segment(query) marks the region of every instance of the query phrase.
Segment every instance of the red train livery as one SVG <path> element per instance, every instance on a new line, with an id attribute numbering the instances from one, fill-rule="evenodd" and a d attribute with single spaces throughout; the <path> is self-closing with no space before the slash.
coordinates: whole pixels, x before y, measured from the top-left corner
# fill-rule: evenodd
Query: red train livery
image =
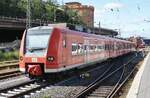
<path id="1" fill-rule="evenodd" d="M 34 76 L 38 76 L 42 75 L 46 73 L 56 73 L 68 70 L 75 68 L 80 68 L 84 67 L 88 65 L 92 65 L 94 63 L 103 61 L 109 58 L 113 58 L 121 55 L 126 54 L 135 50 L 135 44 L 129 41 L 106 37 L 99 35 L 92 34 L 76 31 L 70 30 L 66 28 L 62 28 L 46 26 L 39 26 L 41 27 L 37 27 L 31 28 L 24 32 L 24 33 L 21 44 L 20 51 L 20 56 L 19 65 L 20 71 L 25 72 L 29 74 Z"/>

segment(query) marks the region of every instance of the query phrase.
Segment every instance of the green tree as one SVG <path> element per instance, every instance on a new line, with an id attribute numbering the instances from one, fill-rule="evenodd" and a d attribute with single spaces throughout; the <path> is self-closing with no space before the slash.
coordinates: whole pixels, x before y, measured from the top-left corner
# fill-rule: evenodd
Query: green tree
<path id="1" fill-rule="evenodd" d="M 83 24 L 83 22 L 81 20 L 80 16 L 78 16 L 78 14 L 74 11 L 63 8 L 64 7 L 60 8 L 59 5 L 55 2 L 54 2 L 51 0 L 44 1 L 42 0 L 31 0 L 31 18 L 34 19 L 48 20 L 49 21 L 54 22 L 54 20 L 56 20 L 55 22 L 65 22 L 73 24 Z M 27 0 L 1 0 L 0 5 L 0 15 L 2 16 L 13 17 L 26 18 L 27 4 Z"/>
<path id="2" fill-rule="evenodd" d="M 17 5 L 19 1 L 20 0 L 1 0 L 0 5 L 0 14 L 1 16 L 5 16 L 10 17 L 8 16 L 14 17 L 18 17 L 16 16 L 20 17 L 22 13 L 21 12 Z"/>
<path id="3" fill-rule="evenodd" d="M 66 10 L 68 17 L 69 15 L 68 21 L 66 22 L 73 24 L 77 24 L 84 25 L 83 21 L 82 21 L 80 16 L 79 16 L 77 12 L 69 9 Z"/>

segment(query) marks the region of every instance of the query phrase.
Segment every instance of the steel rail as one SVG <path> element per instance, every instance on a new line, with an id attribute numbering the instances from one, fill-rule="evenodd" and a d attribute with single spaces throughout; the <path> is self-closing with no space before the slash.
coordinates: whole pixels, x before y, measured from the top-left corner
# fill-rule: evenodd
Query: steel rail
<path id="1" fill-rule="evenodd" d="M 97 79 L 86 88 L 81 92 L 73 97 L 74 98 L 82 98 L 88 94 L 88 93 L 93 91 L 93 89 L 94 91 L 96 87 L 102 82 L 106 79 L 111 76 L 116 72 L 120 70 L 120 69 L 126 65 L 127 65 L 136 57 L 134 57 L 127 62 L 129 63 L 124 64 L 118 68 L 117 69 L 106 76 L 105 77 L 101 76 L 97 78 L 99 79 Z M 106 72 L 107 74 L 107 71 Z M 105 74 L 104 73 L 104 75 L 105 75 Z"/>
<path id="2" fill-rule="evenodd" d="M 19 66 L 18 60 L 12 60 L 10 61 L 6 61 L 0 62 L 0 71 L 1 69 L 0 76 L 0 80 L 3 79 L 4 79 L 15 76 L 22 74 L 21 73 L 18 68 Z"/>
<path id="3" fill-rule="evenodd" d="M 18 88 L 22 86 L 30 84 L 35 82 L 35 80 L 29 80 L 31 81 L 27 81 L 23 83 L 10 87 L 2 89 L 0 89 L 0 93 L 6 92 L 13 89 Z"/>
<path id="4" fill-rule="evenodd" d="M 15 98 L 15 97 L 19 97 L 29 93 L 45 87 L 51 85 L 51 84 L 45 84 L 40 86 L 32 89 L 26 90 L 27 91 L 20 92 L 15 94 L 11 96 L 8 96 L 8 98 Z M 2 90 L 4 91 L 7 92 L 8 90 L 15 91 L 13 89 L 18 88 L 18 86 L 8 89 Z M 61 83 L 62 81 L 60 81 L 59 83 L 56 83 L 55 85 L 59 85 L 59 83 Z M 100 67 L 104 67 L 104 66 L 100 66 Z M 111 67 L 114 65 L 111 65 Z M 92 72 L 94 69 L 92 69 Z M 86 71 L 89 72 L 89 71 Z M 105 65 L 105 64 L 104 64 Z M 98 67 L 99 68 L 99 67 Z M 64 81 L 64 80 L 63 81 Z M 66 81 L 66 80 L 65 80 Z M 52 85 L 53 85 L 53 84 Z M 21 85 L 22 86 L 22 85 Z M 7 93 L 6 93 L 7 94 Z M 9 94 L 9 93 L 8 94 Z"/>
<path id="5" fill-rule="evenodd" d="M 48 83 L 35 88 L 14 95 L 15 95 L 7 98 L 15 98 L 15 97 L 19 97 L 34 91 L 36 91 L 40 89 L 45 87 L 51 85 L 51 83 Z M 68 81 L 68 80 L 64 80 L 57 83 L 53 85 L 58 85 L 61 84 L 62 82 L 64 82 L 64 81 Z M 91 70 L 86 72 L 90 72 L 93 71 L 94 69 Z M 100 67 L 104 67 L 104 65 L 103 66 L 100 66 Z M 113 66 L 113 64 L 110 67 L 112 67 Z M 99 68 L 99 67 L 98 67 Z M 74 76 L 73 76 L 74 77 Z M 70 79 L 69 79 L 70 80 Z"/>
<path id="6" fill-rule="evenodd" d="M 115 86 L 111 86 L 109 87 L 107 86 L 105 87 L 105 93 L 102 93 L 102 94 L 105 94 L 106 97 L 110 93 L 110 91 L 115 90 L 116 87 L 118 87 L 118 86 L 122 78 L 122 79 L 125 71 L 125 66 L 123 68 L 122 74 L 120 76 L 119 80 L 118 81 Z M 98 95 L 96 94 L 96 96 L 94 95 L 94 97 L 101 97 L 101 95 Z M 101 86 L 98 88 L 97 89 L 101 89 L 101 87 L 103 87 L 103 86 Z M 88 97 L 90 97 L 92 95 L 90 94 Z M 99 90 L 99 94 L 101 93 Z M 95 93 L 95 91 L 93 93 Z M 104 88 L 103 89 L 104 89 Z M 104 95 L 103 96 L 104 96 Z"/>
<path id="7" fill-rule="evenodd" d="M 89 85 L 88 86 L 88 87 L 78 94 L 72 97 L 75 98 L 82 98 L 91 90 L 95 89 L 96 85 L 97 87 L 98 82 L 104 81 L 102 80 L 105 78 L 103 78 L 108 71 L 113 67 L 113 63 L 106 71 L 93 82 Z M 102 81 L 99 81 L 100 80 Z"/>
<path id="8" fill-rule="evenodd" d="M 18 70 L 16 70 L 12 71 L 3 73 L 0 73 L 0 80 L 8 78 L 13 77 L 24 74 L 22 73 Z"/>
<path id="9" fill-rule="evenodd" d="M 112 97 L 116 92 L 118 88 L 121 81 L 121 77 L 120 79 L 117 83 L 114 88 L 107 97 L 108 98 L 112 98 Z M 123 65 L 124 67 L 125 70 L 125 66 L 126 66 L 136 58 L 137 57 L 133 57 L 133 58 L 129 60 L 126 64 Z M 125 73 L 122 73 L 122 78 L 124 74 Z"/>
<path id="10" fill-rule="evenodd" d="M 110 73 L 109 71 L 113 66 L 113 64 L 99 77 L 101 79 L 96 79 L 97 81 L 96 82 L 100 83 L 101 82 L 109 77 L 113 74 L 121 69 L 122 69 L 123 66 L 120 67 L 116 70 L 115 71 Z M 13 96 L 8 96 L 8 98 L 14 98 L 22 96 L 30 92 L 32 92 L 42 88 L 48 85 L 51 85 L 49 84 L 43 84 L 45 85 L 41 85 L 35 88 L 29 89 L 25 91 L 21 92 L 18 93 L 17 91 L 16 94 L 12 95 Z M 11 90 L 18 88 L 19 86 L 15 86 L 17 87 L 14 87 L 4 90 L 5 92 L 9 90 L 13 91 Z M 97 84 L 93 84 L 89 85 L 89 87 L 94 85 L 97 86 Z M 104 78 L 105 74 L 107 74 L 108 71 L 110 74 L 109 74 L 105 77 Z M 102 79 L 101 80 L 101 81 L 98 80 Z M 22 86 L 22 85 L 20 86 L 21 88 Z M 82 97 L 77 97 L 80 98 Z M 75 98 L 77 98 L 76 96 Z M 24 86 L 25 85 L 23 85 L 23 86 Z M 15 92 L 13 92 L 13 93 L 14 93 Z M 73 98 L 74 98 L 74 97 L 73 96 Z"/>
<path id="11" fill-rule="evenodd" d="M 122 83 L 117 86 L 115 90 L 110 93 L 107 97 L 108 98 L 113 98 L 116 94 L 121 88 L 122 86 L 123 88 L 123 86 L 129 78 L 130 78 L 134 71 L 136 71 L 137 67 L 135 66 L 129 74 L 128 76 L 127 74 L 127 76 Z"/>
<path id="12" fill-rule="evenodd" d="M 20 61 L 18 60 L 12 60 L 8 61 L 4 61 L 0 62 L 0 64 L 11 63 L 15 63 Z"/>
<path id="13" fill-rule="evenodd" d="M 32 88 L 28 90 L 18 93 L 15 94 L 7 98 L 17 98 L 31 92 L 38 90 L 47 86 L 48 85 L 50 84 L 45 84 L 47 83 L 43 84 L 34 88 Z"/>
<path id="14" fill-rule="evenodd" d="M 17 68 L 19 67 L 19 63 L 17 62 L 13 63 L 10 63 L 0 64 L 0 70 L 6 69 Z"/>

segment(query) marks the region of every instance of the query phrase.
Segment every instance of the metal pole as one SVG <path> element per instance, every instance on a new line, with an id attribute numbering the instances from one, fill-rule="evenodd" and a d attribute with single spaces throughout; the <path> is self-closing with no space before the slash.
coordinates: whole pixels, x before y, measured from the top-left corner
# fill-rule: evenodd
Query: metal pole
<path id="1" fill-rule="evenodd" d="M 40 0 L 40 27 L 42 24 L 42 11 L 43 5 L 42 4 L 42 0 Z"/>
<path id="2" fill-rule="evenodd" d="M 99 24 L 99 33 L 101 31 L 101 27 L 100 20 L 98 26 Z"/>
<path id="3" fill-rule="evenodd" d="M 56 21 L 56 9 L 54 5 L 54 24 Z"/>
<path id="4" fill-rule="evenodd" d="M 57 4 L 57 0 L 55 0 L 53 1 L 54 5 L 54 22 L 56 22 L 56 12 L 57 6 L 56 6 Z"/>
<path id="5" fill-rule="evenodd" d="M 31 26 L 31 0 L 27 0 L 27 6 L 26 19 L 26 29 L 30 28 Z"/>

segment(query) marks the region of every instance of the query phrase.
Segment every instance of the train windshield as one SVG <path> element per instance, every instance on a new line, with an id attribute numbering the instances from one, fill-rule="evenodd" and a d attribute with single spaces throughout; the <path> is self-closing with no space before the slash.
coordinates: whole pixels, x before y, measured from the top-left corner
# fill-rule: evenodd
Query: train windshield
<path id="1" fill-rule="evenodd" d="M 30 29 L 32 30 L 29 29 L 27 32 L 26 41 L 26 54 L 29 55 L 34 53 L 35 54 L 38 56 L 38 55 L 41 56 L 46 52 L 48 44 L 48 41 L 51 34 L 50 34 L 52 30 L 50 29 L 38 29 L 34 30 Z"/>

